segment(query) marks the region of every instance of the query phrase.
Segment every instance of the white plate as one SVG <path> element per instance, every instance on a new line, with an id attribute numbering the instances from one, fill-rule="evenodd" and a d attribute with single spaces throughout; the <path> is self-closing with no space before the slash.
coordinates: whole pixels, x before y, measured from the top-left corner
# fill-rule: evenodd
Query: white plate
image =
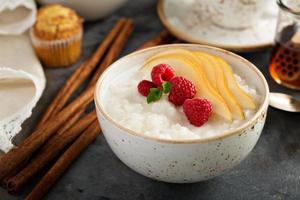
<path id="1" fill-rule="evenodd" d="M 209 2 L 209 0 L 189 0 L 185 1 L 179 0 L 159 0 L 157 9 L 160 18 L 165 27 L 173 34 L 180 39 L 187 42 L 205 44 L 239 52 L 252 51 L 272 46 L 274 40 L 277 17 L 277 8 L 276 1 L 272 1 L 265 13 L 257 23 L 255 26 L 240 30 L 236 30 L 223 28 L 217 26 L 212 23 L 209 18 L 209 8 L 205 3 Z"/>

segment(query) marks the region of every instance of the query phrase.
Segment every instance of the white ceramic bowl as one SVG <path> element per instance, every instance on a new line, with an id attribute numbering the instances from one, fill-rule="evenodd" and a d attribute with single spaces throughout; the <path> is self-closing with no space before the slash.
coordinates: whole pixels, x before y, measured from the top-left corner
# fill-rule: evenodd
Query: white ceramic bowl
<path id="1" fill-rule="evenodd" d="M 77 11 L 79 15 L 83 17 L 86 21 L 89 21 L 99 19 L 104 17 L 112 13 L 123 5 L 127 0 L 38 0 L 38 4 L 39 3 L 43 5 L 57 3 L 64 5 L 73 9 Z"/>
<path id="2" fill-rule="evenodd" d="M 267 83 L 263 75 L 253 64 L 241 57 L 228 51 L 217 48 L 207 46 L 187 44 L 176 44 L 155 47 L 135 52 L 120 59 L 111 65 L 103 74 L 98 81 L 95 93 L 95 99 L 97 115 L 105 137 L 112 150 L 119 158 L 123 162 L 133 170 L 145 176 L 162 181 L 168 182 L 181 183 L 195 182 L 209 179 L 221 174 L 235 166 L 243 160 L 251 151 L 255 145 L 260 135 L 264 125 L 268 106 L 268 101 L 269 91 Z M 176 47 L 207 52 L 221 57 L 229 62 L 235 72 L 246 80 L 249 85 L 254 86 L 262 97 L 262 101 L 255 115 L 241 126 L 229 132 L 223 132 L 216 136 L 208 138 L 185 141 L 172 141 L 148 137 L 128 129 L 115 122 L 107 113 L 102 102 L 105 97 L 103 91 L 109 86 L 116 75 L 125 72 L 129 67 L 133 66 L 142 65 L 146 58 L 160 51 L 165 50 Z"/>

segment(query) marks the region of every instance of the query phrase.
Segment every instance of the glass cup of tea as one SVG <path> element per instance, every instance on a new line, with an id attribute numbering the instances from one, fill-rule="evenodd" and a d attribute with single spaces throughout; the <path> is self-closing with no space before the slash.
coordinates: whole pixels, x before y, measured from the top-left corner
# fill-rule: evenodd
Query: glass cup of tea
<path id="1" fill-rule="evenodd" d="M 278 19 L 276 31 L 275 42 L 275 46 L 272 52 L 270 61 L 269 66 L 269 70 L 270 74 L 275 81 L 280 84 L 290 88 L 300 90 L 300 0 L 276 0 L 279 7 Z"/>

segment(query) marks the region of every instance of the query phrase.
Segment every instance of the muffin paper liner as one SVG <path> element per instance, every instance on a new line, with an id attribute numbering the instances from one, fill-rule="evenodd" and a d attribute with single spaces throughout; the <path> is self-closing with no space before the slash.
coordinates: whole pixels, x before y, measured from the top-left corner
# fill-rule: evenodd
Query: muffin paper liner
<path id="1" fill-rule="evenodd" d="M 80 56 L 81 50 L 82 29 L 75 35 L 73 37 L 66 39 L 57 39 L 50 41 L 41 39 L 36 36 L 35 35 L 33 29 L 31 29 L 30 32 L 31 40 L 35 49 L 36 52 L 41 61 L 48 67 L 65 67 L 75 63 L 79 56 Z"/>

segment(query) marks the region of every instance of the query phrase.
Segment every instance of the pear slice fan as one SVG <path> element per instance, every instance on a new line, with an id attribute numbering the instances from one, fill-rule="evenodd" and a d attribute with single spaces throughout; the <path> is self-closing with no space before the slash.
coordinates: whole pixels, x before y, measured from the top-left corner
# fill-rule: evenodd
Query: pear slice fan
<path id="1" fill-rule="evenodd" d="M 244 114 L 243 109 L 255 109 L 255 104 L 251 97 L 241 89 L 236 81 L 232 70 L 230 66 L 226 61 L 219 57 L 213 56 L 213 55 L 198 51 L 190 51 L 177 48 L 158 53 L 146 59 L 145 63 L 141 69 L 142 70 L 151 70 L 153 66 L 163 63 L 168 64 L 175 70 L 176 76 L 182 76 L 192 81 L 195 85 L 197 91 L 196 96 L 208 99 L 212 104 L 214 113 L 222 117 L 228 121 L 232 121 L 233 119 L 244 120 Z"/>

